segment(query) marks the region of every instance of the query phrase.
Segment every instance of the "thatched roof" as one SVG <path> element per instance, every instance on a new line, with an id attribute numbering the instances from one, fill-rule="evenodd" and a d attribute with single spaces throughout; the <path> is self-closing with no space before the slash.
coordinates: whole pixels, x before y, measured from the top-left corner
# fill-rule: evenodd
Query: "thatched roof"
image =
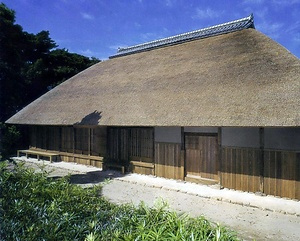
<path id="1" fill-rule="evenodd" d="M 263 34 L 252 28 L 234 32 L 142 52 L 111 59 L 99 63 L 73 77 L 44 95 L 26 107 L 11 118 L 6 122 L 17 124 L 46 125 L 64 125 L 83 124 L 115 126 L 263 126 L 300 126 L 300 60 L 284 48 Z"/>

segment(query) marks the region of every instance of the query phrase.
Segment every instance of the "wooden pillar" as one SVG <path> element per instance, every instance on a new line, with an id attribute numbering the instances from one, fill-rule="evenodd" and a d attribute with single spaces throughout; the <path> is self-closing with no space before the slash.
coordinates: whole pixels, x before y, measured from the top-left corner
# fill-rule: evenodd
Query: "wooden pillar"
<path id="1" fill-rule="evenodd" d="M 217 166 L 219 181 L 220 185 L 222 185 L 221 180 L 223 179 L 221 178 L 222 172 L 222 127 L 218 127 L 218 161 L 217 165 L 219 166 Z"/>
<path id="2" fill-rule="evenodd" d="M 186 171 L 185 164 L 185 140 L 184 131 L 184 127 L 181 127 L 181 149 L 180 153 L 181 165 L 181 171 L 180 175 L 181 175 L 180 179 L 184 180 L 185 176 L 185 169 Z"/>
<path id="3" fill-rule="evenodd" d="M 44 133 L 43 138 L 45 142 L 45 144 L 44 149 L 47 150 L 49 149 L 49 128 L 50 127 L 46 126 L 44 128 Z"/>
<path id="4" fill-rule="evenodd" d="M 73 142 L 72 140 L 73 148 L 72 146 L 73 152 L 74 155 L 75 151 L 75 146 L 76 136 L 75 138 L 76 132 L 74 125 L 72 128 L 73 131 L 72 132 L 73 136 L 72 134 Z"/>
<path id="5" fill-rule="evenodd" d="M 260 158 L 259 162 L 260 172 L 259 176 L 260 182 L 260 192 L 264 193 L 264 128 L 259 128 L 259 137 L 260 153 Z"/>
<path id="6" fill-rule="evenodd" d="M 88 128 L 88 154 L 90 157 L 91 153 L 91 136 L 92 128 Z"/>
<path id="7" fill-rule="evenodd" d="M 118 146 L 117 153 L 117 158 L 116 162 L 119 163 L 121 163 L 121 153 L 122 151 L 121 146 L 122 148 L 121 144 L 122 140 L 121 138 L 122 134 L 122 130 L 121 128 L 117 128 L 117 148 Z"/>
<path id="8" fill-rule="evenodd" d="M 181 150 L 185 150 L 185 144 L 184 131 L 184 127 L 181 127 Z"/>
<path id="9" fill-rule="evenodd" d="M 156 128 L 152 127 L 152 151 L 153 165 L 154 163 L 155 164 L 155 129 Z M 155 175 L 155 165 L 154 164 L 154 170 L 153 172 Z"/>
<path id="10" fill-rule="evenodd" d="M 64 127 L 60 126 L 58 127 L 59 133 L 59 137 L 58 137 L 59 139 L 58 142 L 59 140 L 58 147 L 60 153 L 62 150 L 62 128 Z"/>

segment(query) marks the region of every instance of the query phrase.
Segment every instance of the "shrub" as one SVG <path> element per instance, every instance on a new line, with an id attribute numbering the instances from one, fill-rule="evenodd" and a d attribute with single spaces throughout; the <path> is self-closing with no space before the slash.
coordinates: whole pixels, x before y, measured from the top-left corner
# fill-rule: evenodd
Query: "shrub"
<path id="1" fill-rule="evenodd" d="M 198 218 L 190 218 L 185 215 L 180 216 L 174 212 L 167 211 L 165 202 L 160 202 L 153 208 L 149 208 L 142 203 L 137 207 L 128 204 L 119 206 L 111 203 L 101 196 L 101 187 L 99 186 L 89 189 L 84 189 L 76 185 L 70 184 L 69 177 L 57 179 L 50 179 L 46 171 L 38 173 L 19 165 L 12 168 L 0 162 L 0 222 L 1 226 L 0 233 L 0 240 L 83 240 L 87 241 L 104 240 L 237 240 L 236 236 L 222 227 L 212 224 L 202 217 Z"/>
<path id="2" fill-rule="evenodd" d="M 11 125 L 12 126 L 9 126 L 0 122 L 0 161 L 8 159 L 11 155 L 16 153 L 16 150 L 20 143 L 21 134 L 19 129 L 15 126 Z"/>

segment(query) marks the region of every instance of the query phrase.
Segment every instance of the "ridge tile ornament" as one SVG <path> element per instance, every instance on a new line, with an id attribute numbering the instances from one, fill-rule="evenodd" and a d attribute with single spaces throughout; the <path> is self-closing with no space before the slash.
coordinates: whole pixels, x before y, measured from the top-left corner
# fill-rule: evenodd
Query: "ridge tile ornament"
<path id="1" fill-rule="evenodd" d="M 109 57 L 110 59 L 122 56 L 140 52 L 147 51 L 152 49 L 181 43 L 197 39 L 200 39 L 209 37 L 219 35 L 236 31 L 249 28 L 254 28 L 254 20 L 253 13 L 247 17 L 233 21 L 213 26 L 181 34 L 169 37 L 140 44 L 129 47 L 119 48 L 116 54 Z"/>

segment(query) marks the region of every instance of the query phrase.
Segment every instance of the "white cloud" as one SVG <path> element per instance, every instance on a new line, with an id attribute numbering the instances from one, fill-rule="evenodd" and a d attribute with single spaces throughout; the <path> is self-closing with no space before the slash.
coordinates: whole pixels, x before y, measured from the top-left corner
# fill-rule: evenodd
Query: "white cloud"
<path id="1" fill-rule="evenodd" d="M 212 10 L 211 8 L 201 9 L 202 8 L 197 8 L 196 10 L 196 14 L 192 17 L 195 19 L 201 19 L 212 18 L 216 18 L 220 16 L 221 14 L 220 12 Z"/>
<path id="2" fill-rule="evenodd" d="M 282 32 L 282 27 L 285 26 L 281 23 L 269 23 L 265 21 L 261 23 L 255 25 L 257 29 L 265 34 L 270 37 L 274 39 L 278 39 L 280 35 L 280 32 Z"/>
<path id="3" fill-rule="evenodd" d="M 94 18 L 94 16 L 90 14 L 82 12 L 81 13 L 82 18 L 89 20 L 93 20 Z"/>
<path id="4" fill-rule="evenodd" d="M 266 1 L 264 0 L 244 0 L 243 3 L 244 4 L 258 4 L 256 5 L 261 4 L 262 4 Z"/>
<path id="5" fill-rule="evenodd" d="M 156 33 L 153 33 L 149 32 L 147 33 L 143 33 L 140 35 L 141 39 L 145 41 L 154 40 L 158 38 Z"/>
<path id="6" fill-rule="evenodd" d="M 167 8 L 168 7 L 172 7 L 174 3 L 174 0 L 165 0 Z"/>
<path id="7" fill-rule="evenodd" d="M 272 0 L 272 4 L 273 3 L 277 5 L 291 5 L 295 4 L 300 3 L 300 0 Z"/>
<path id="8" fill-rule="evenodd" d="M 89 49 L 84 50 L 80 51 L 81 53 L 82 54 L 86 56 L 92 56 L 93 54 L 93 52 Z"/>
<path id="9" fill-rule="evenodd" d="M 290 34 L 293 35 L 299 35 L 300 37 L 300 20 L 299 20 L 297 21 L 296 21 L 285 30 L 285 32 Z"/>
<path id="10" fill-rule="evenodd" d="M 136 28 L 140 28 L 141 26 L 141 24 L 136 22 L 134 22 L 135 29 Z"/>
<path id="11" fill-rule="evenodd" d="M 84 56 L 89 57 L 97 57 L 102 54 L 102 53 L 94 51 L 93 51 L 90 49 L 85 49 L 87 50 L 82 50 L 74 51 Z M 101 60 L 103 59 L 101 58 L 100 58 Z"/>
<path id="12" fill-rule="evenodd" d="M 267 7 L 263 7 L 265 8 L 260 8 L 260 9 L 255 11 L 255 16 L 259 17 L 259 18 L 263 19 L 263 20 L 268 18 L 269 11 Z"/>
<path id="13" fill-rule="evenodd" d="M 298 44 L 300 44 L 300 34 L 299 33 L 295 35 L 292 40 Z"/>
<path id="14" fill-rule="evenodd" d="M 169 35 L 168 34 L 169 32 L 167 28 L 163 28 L 161 32 L 160 30 L 160 33 L 156 33 L 150 32 L 140 34 L 141 43 L 146 42 L 152 41 L 164 38 Z"/>
<path id="15" fill-rule="evenodd" d="M 118 44 L 114 45 L 108 46 L 110 47 L 108 48 L 116 51 L 120 48 L 124 48 L 128 47 L 128 45 L 122 44 Z"/>

